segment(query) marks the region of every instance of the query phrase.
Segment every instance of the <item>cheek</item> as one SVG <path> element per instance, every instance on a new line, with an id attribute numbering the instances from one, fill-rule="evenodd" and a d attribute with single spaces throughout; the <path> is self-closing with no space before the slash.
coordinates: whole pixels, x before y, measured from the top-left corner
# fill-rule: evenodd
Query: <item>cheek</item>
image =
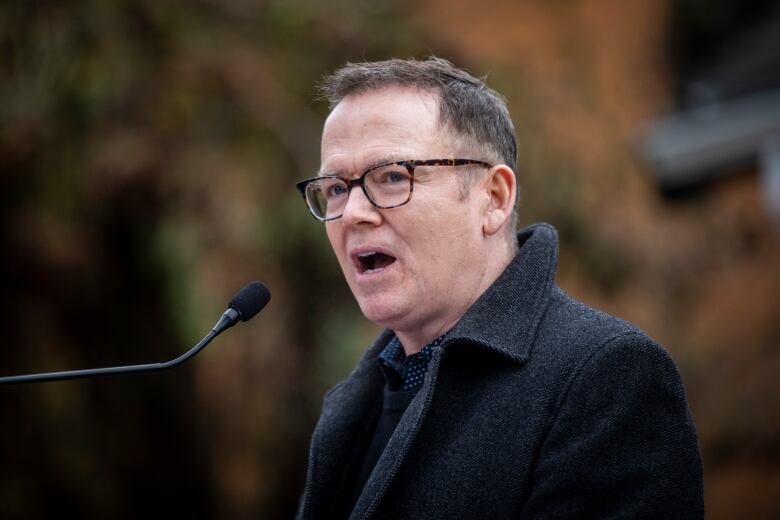
<path id="1" fill-rule="evenodd" d="M 431 233 L 430 240 L 426 243 L 431 263 L 429 272 L 434 280 L 440 281 L 453 277 L 457 278 L 463 269 L 467 269 L 474 256 L 474 250 L 480 240 L 480 229 L 470 208 L 464 205 L 440 214 L 441 218 L 436 221 L 436 231 Z"/>
<path id="2" fill-rule="evenodd" d="M 335 254 L 340 265 L 344 266 L 344 262 L 346 259 L 342 256 L 344 255 L 343 240 L 343 234 L 335 224 L 326 224 L 326 233 L 332 249 Z"/>

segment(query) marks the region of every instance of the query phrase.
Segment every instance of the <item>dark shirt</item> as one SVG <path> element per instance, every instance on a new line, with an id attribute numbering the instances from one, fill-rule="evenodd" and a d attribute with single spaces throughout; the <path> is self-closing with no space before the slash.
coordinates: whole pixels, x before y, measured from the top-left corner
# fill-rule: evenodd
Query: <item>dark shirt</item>
<path id="1" fill-rule="evenodd" d="M 403 347 L 397 337 L 393 338 L 379 355 L 378 359 L 385 375 L 387 385 L 391 391 L 417 390 L 422 386 L 434 348 L 443 343 L 446 333 L 425 346 L 419 352 L 406 357 Z"/>
<path id="2" fill-rule="evenodd" d="M 353 468 L 358 469 L 350 478 L 351 485 L 347 487 L 347 492 L 344 496 L 337 517 L 345 518 L 349 516 L 384 449 L 406 409 L 423 383 L 434 348 L 440 345 L 444 340 L 446 334 L 439 337 L 424 347 L 420 352 L 407 356 L 396 335 L 378 356 L 380 367 L 385 377 L 382 407 L 371 437 L 363 453 L 362 463 L 359 459 Z"/>

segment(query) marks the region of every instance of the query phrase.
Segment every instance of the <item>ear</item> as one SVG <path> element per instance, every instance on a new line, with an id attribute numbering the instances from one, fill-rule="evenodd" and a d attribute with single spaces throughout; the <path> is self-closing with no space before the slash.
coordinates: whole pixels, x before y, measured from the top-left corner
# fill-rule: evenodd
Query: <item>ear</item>
<path id="1" fill-rule="evenodd" d="M 485 189 L 488 196 L 488 204 L 484 215 L 483 226 L 483 232 L 487 235 L 495 235 L 510 218 L 515 204 L 517 186 L 515 174 L 512 169 L 505 165 L 501 164 L 493 167 L 485 180 Z"/>

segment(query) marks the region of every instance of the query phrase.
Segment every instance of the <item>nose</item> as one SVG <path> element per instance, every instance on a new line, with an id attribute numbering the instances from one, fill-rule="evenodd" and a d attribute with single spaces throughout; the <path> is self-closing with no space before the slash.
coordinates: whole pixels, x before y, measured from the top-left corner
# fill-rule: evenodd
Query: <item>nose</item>
<path id="1" fill-rule="evenodd" d="M 381 215 L 377 209 L 368 198 L 360 186 L 354 186 L 350 191 L 341 219 L 345 223 L 351 224 L 368 223 L 375 225 L 381 223 Z"/>

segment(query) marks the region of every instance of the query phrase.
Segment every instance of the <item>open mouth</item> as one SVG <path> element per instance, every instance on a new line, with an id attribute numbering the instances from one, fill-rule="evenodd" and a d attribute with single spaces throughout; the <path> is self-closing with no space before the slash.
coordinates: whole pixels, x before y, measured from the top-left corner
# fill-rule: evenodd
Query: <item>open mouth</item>
<path id="1" fill-rule="evenodd" d="M 395 257 L 379 252 L 365 252 L 357 255 L 357 264 L 358 270 L 361 274 L 375 272 L 384 269 L 396 261 Z"/>

